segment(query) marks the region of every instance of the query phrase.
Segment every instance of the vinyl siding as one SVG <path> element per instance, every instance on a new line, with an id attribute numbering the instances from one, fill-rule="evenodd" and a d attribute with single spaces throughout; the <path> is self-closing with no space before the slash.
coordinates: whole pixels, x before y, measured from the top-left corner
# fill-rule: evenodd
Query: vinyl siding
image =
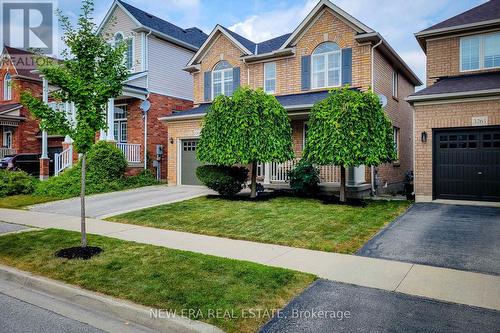
<path id="1" fill-rule="evenodd" d="M 182 70 L 191 58 L 194 53 L 170 43 L 159 39 L 153 36 L 149 36 L 148 39 L 148 68 L 150 77 L 149 80 L 149 91 L 170 96 L 189 100 L 193 100 L 193 80 L 190 74 Z"/>
<path id="2" fill-rule="evenodd" d="M 122 32 L 125 38 L 132 36 L 134 37 L 134 46 L 133 65 L 132 72 L 138 72 L 142 71 L 142 33 L 137 33 L 132 30 L 138 27 L 137 26 L 133 19 L 124 11 L 119 7 L 117 5 L 110 16 L 110 18 L 102 30 L 102 34 L 106 40 L 112 39 L 117 32 Z"/>

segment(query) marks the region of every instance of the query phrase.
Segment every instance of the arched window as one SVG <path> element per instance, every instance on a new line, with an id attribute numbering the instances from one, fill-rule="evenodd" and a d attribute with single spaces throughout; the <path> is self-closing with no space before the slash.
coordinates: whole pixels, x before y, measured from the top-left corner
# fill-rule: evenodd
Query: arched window
<path id="1" fill-rule="evenodd" d="M 124 56 L 124 60 L 126 65 L 128 69 L 132 69 L 133 63 L 133 38 L 131 37 L 126 39 L 127 48 L 125 53 Z M 114 44 L 115 46 L 122 42 L 124 39 L 123 33 L 119 32 L 115 34 L 114 40 Z"/>
<path id="2" fill-rule="evenodd" d="M 233 69 L 231 65 L 226 61 L 221 61 L 215 65 L 212 74 L 212 94 L 213 98 L 217 97 L 218 95 L 222 95 L 231 96 L 233 92 Z"/>
<path id="3" fill-rule="evenodd" d="M 4 89 L 3 94 L 4 100 L 11 100 L 12 98 L 12 82 L 11 75 L 8 73 L 5 74 L 4 79 L 3 85 L 4 83 Z"/>
<path id="4" fill-rule="evenodd" d="M 312 55 L 312 88 L 335 87 L 341 85 L 341 51 L 338 45 L 332 42 L 326 42 L 319 45 L 314 51 Z"/>

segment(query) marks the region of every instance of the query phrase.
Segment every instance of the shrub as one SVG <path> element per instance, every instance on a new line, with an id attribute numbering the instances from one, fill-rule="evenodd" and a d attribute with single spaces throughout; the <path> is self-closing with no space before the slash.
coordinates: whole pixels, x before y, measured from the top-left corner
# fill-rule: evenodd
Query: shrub
<path id="1" fill-rule="evenodd" d="M 87 155 L 87 171 L 89 179 L 94 179 L 97 181 L 115 180 L 122 177 L 127 167 L 127 162 L 124 155 L 120 149 L 113 145 L 102 141 L 100 141 L 91 148 Z"/>
<path id="2" fill-rule="evenodd" d="M 196 169 L 196 175 L 203 184 L 223 196 L 233 196 L 241 191 L 248 177 L 248 171 L 245 167 L 227 166 L 206 165 L 200 166 Z"/>
<path id="3" fill-rule="evenodd" d="M 62 197 L 62 198 L 78 196 L 80 192 L 81 168 L 79 164 L 70 169 L 63 171 L 59 176 L 51 177 L 47 180 L 40 182 L 39 183 L 35 191 L 36 196 L 37 195 L 53 197 Z"/>
<path id="4" fill-rule="evenodd" d="M 23 171 L 11 171 L 0 169 L 0 197 L 12 195 L 23 194 L 31 194 L 35 189 L 37 179 Z"/>
<path id="5" fill-rule="evenodd" d="M 156 185 L 160 183 L 156 180 L 156 177 L 151 170 L 147 169 L 142 171 L 138 174 L 134 176 L 129 177 L 125 177 L 123 180 L 124 186 L 128 188 L 139 187 L 147 186 L 152 185 Z"/>
<path id="6" fill-rule="evenodd" d="M 305 160 L 301 160 L 294 168 L 294 169 L 288 172 L 288 175 L 291 189 L 297 193 L 308 195 L 313 195 L 319 191 L 319 184 L 320 180 L 319 175 L 319 170 L 310 163 Z"/>

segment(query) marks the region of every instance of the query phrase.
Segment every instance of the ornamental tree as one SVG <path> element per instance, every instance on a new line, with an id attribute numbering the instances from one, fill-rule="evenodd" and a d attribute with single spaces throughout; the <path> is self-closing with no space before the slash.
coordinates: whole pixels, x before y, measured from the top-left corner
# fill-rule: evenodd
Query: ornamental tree
<path id="1" fill-rule="evenodd" d="M 197 149 L 197 156 L 200 161 L 218 165 L 251 164 L 251 198 L 256 197 L 256 177 L 257 163 L 276 162 L 283 162 L 294 157 L 292 146 L 291 127 L 287 112 L 274 96 L 268 95 L 260 89 L 254 90 L 244 87 L 236 90 L 231 97 L 219 95 L 213 102 L 204 120 L 199 143 Z"/>
<path id="2" fill-rule="evenodd" d="M 85 224 L 85 194 L 86 154 L 95 142 L 95 134 L 102 129 L 106 129 L 105 110 L 108 99 L 121 95 L 122 83 L 127 77 L 128 71 L 124 63 L 125 42 L 115 48 L 107 43 L 105 39 L 97 33 L 97 27 L 93 22 L 92 16 L 94 9 L 93 0 L 83 0 L 81 9 L 76 28 L 71 23 L 69 18 L 58 12 L 60 22 L 64 31 L 63 39 L 68 49 L 63 51 L 63 61 L 56 62 L 46 58 L 41 61 L 43 65 L 38 68 L 42 75 L 53 85 L 59 87 L 53 97 L 58 100 L 73 102 L 76 108 L 76 122 L 73 124 L 64 113 L 51 108 L 36 96 L 27 91 L 22 93 L 21 101 L 36 118 L 40 119 L 40 126 L 50 134 L 68 135 L 73 139 L 76 150 L 81 154 L 81 246 L 86 248 L 87 242 Z"/>
<path id="3" fill-rule="evenodd" d="M 391 122 L 384 112 L 377 95 L 370 91 L 363 92 L 343 87 L 331 91 L 327 98 L 315 104 L 311 111 L 308 123 L 308 130 L 304 158 L 313 163 L 321 165 L 333 164 L 341 167 L 340 201 L 345 203 L 346 199 L 345 187 L 346 177 L 345 167 L 356 167 L 362 165 L 376 166 L 397 158 L 393 137 L 393 131 Z"/>

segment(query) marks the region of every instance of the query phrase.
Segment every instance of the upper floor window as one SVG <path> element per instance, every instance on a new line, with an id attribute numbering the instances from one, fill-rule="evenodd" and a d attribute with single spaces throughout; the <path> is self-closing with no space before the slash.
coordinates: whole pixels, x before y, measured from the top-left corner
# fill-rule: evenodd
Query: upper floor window
<path id="1" fill-rule="evenodd" d="M 12 79 L 10 74 L 8 73 L 6 73 L 4 77 L 4 81 L 3 83 L 4 85 L 4 89 L 3 94 L 4 100 L 11 100 L 12 98 Z"/>
<path id="2" fill-rule="evenodd" d="M 397 127 L 393 127 L 393 134 L 394 144 L 397 156 L 397 160 L 395 161 L 399 161 L 400 157 L 400 129 Z"/>
<path id="3" fill-rule="evenodd" d="M 127 69 L 132 69 L 133 63 L 133 37 L 131 37 L 126 39 L 126 44 L 127 46 L 126 51 L 124 55 L 124 60 L 127 67 Z M 122 42 L 124 39 L 124 37 L 122 33 L 119 32 L 115 34 L 114 40 L 114 44 L 115 46 Z"/>
<path id="4" fill-rule="evenodd" d="M 395 71 L 394 70 L 392 77 L 392 96 L 396 98 L 398 98 L 398 73 Z"/>
<path id="5" fill-rule="evenodd" d="M 314 51 L 312 55 L 312 88 L 334 87 L 341 85 L 341 51 L 338 45 L 332 42 L 327 42 L 318 46 Z"/>
<path id="6" fill-rule="evenodd" d="M 477 35 L 473 36 L 463 37 L 460 40 L 460 67 L 461 71 L 468 71 L 495 68 L 500 67 L 500 33 L 495 33 L 493 34 Z"/>
<path id="7" fill-rule="evenodd" d="M 266 93 L 273 94 L 276 92 L 276 63 L 274 62 L 264 63 L 264 90 Z"/>
<path id="8" fill-rule="evenodd" d="M 218 97 L 216 96 L 222 95 L 231 96 L 233 92 L 233 69 L 231 65 L 226 61 L 221 61 L 217 63 L 212 72 L 212 94 L 213 98 Z"/>

